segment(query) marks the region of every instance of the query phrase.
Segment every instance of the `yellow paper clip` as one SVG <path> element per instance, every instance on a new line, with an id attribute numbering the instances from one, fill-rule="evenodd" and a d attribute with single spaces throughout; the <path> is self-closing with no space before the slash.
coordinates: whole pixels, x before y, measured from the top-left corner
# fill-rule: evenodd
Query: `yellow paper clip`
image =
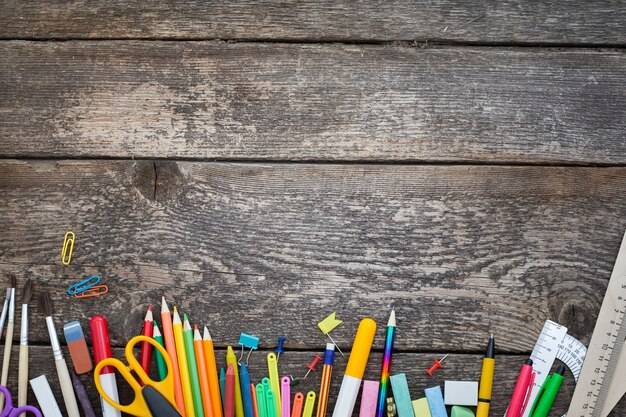
<path id="1" fill-rule="evenodd" d="M 97 297 L 105 294 L 108 293 L 108 286 L 104 285 L 96 285 L 80 293 L 74 295 L 75 298 L 82 298 Z"/>
<path id="2" fill-rule="evenodd" d="M 71 261 L 72 255 L 75 239 L 75 235 L 72 231 L 68 231 L 65 235 L 63 244 L 62 253 L 62 265 L 69 265 Z"/>

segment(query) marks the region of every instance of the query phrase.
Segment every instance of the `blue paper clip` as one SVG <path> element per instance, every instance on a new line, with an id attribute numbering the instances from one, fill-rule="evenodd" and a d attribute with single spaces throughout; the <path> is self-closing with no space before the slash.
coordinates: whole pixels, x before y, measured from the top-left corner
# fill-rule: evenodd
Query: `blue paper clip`
<path id="1" fill-rule="evenodd" d="M 101 279 L 98 275 L 94 275 L 90 277 L 69 287 L 67 291 L 69 295 L 74 295 L 79 294 L 87 290 L 100 283 Z"/>
<path id="2" fill-rule="evenodd" d="M 246 365 L 248 365 L 248 362 L 251 352 L 258 349 L 259 339 L 258 337 L 245 333 L 241 333 L 238 343 L 242 348 L 241 355 L 238 362 L 240 363 L 243 358 L 245 348 L 249 348 L 250 350 L 247 356 L 246 361 Z"/>

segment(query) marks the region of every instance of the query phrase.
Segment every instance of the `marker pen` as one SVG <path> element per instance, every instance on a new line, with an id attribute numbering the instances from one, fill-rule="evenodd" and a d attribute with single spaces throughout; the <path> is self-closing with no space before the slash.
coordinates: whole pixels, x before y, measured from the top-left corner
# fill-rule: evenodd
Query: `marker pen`
<path id="1" fill-rule="evenodd" d="M 96 364 L 104 359 L 112 357 L 108 327 L 106 318 L 100 315 L 96 315 L 91 318 L 90 323 L 94 355 L 94 359 Z M 99 376 L 102 387 L 109 397 L 119 403 L 119 398 L 115 375 L 114 368 L 107 366 L 102 369 Z M 104 417 L 121 417 L 121 411 L 113 407 L 101 398 L 101 405 Z"/>
<path id="2" fill-rule="evenodd" d="M 360 323 L 354 341 L 336 403 L 333 413 L 333 417 L 351 417 L 369 356 L 376 330 L 376 323 L 370 318 L 364 318 Z"/>

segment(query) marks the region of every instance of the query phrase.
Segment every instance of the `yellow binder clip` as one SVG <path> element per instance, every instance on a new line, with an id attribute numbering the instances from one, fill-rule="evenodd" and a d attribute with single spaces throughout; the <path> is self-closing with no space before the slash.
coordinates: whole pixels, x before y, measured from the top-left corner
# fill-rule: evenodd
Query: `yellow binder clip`
<path id="1" fill-rule="evenodd" d="M 69 230 L 65 235 L 63 244 L 62 253 L 62 265 L 69 265 L 71 261 L 72 255 L 75 239 L 75 234 Z"/>

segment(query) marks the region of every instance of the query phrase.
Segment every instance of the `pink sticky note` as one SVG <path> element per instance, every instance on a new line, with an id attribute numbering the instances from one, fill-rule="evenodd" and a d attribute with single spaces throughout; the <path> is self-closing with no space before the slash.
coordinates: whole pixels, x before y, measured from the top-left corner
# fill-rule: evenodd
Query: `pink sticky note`
<path id="1" fill-rule="evenodd" d="M 375 417 L 376 413 L 379 385 L 379 381 L 368 380 L 364 380 L 363 385 L 361 403 L 360 412 L 359 417 Z"/>

